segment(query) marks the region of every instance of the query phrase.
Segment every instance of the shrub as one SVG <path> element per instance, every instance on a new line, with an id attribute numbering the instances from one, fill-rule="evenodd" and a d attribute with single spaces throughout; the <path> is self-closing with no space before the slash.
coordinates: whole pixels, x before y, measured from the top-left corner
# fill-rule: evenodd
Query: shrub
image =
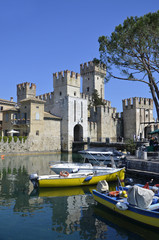
<path id="1" fill-rule="evenodd" d="M 12 140 L 12 136 L 9 136 L 8 138 L 8 142 L 9 144 Z"/>
<path id="2" fill-rule="evenodd" d="M 8 138 L 7 136 L 3 136 L 3 141 L 6 142 L 7 142 Z"/>
<path id="3" fill-rule="evenodd" d="M 20 142 L 22 143 L 22 141 L 23 137 L 21 136 L 18 137 Z"/>
<path id="4" fill-rule="evenodd" d="M 2 140 L 2 136 L 0 136 L 0 143 Z"/>
<path id="5" fill-rule="evenodd" d="M 23 136 L 23 140 L 24 144 L 27 138 L 27 136 Z"/>
<path id="6" fill-rule="evenodd" d="M 14 136 L 14 142 L 17 142 L 18 137 L 16 136 Z"/>
<path id="7" fill-rule="evenodd" d="M 126 148 L 127 152 L 131 152 L 129 153 L 133 155 L 135 154 L 136 147 L 136 143 L 133 143 L 135 142 L 131 139 L 130 139 L 126 141 Z"/>

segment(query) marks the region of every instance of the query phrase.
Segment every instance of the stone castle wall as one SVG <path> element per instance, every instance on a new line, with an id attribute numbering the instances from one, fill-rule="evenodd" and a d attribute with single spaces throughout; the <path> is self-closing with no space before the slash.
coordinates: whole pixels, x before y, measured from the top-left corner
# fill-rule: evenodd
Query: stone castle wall
<path id="1" fill-rule="evenodd" d="M 18 138 L 17 142 L 13 142 L 15 141 L 13 139 L 10 143 L 1 141 L 0 144 L 0 153 L 16 153 L 35 152 L 43 152 L 41 151 L 48 152 L 46 151 L 60 152 L 61 150 L 61 146 L 59 137 L 55 135 L 51 137 L 46 135 L 40 138 L 37 136 L 31 137 L 33 136 L 28 137 L 26 141 L 21 143 Z"/>

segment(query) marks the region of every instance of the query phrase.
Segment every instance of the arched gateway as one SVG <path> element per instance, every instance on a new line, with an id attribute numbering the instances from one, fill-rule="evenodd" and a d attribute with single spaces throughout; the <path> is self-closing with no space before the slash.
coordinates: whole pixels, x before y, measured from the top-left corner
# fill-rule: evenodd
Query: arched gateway
<path id="1" fill-rule="evenodd" d="M 83 141 L 83 128 L 80 124 L 76 124 L 78 125 L 75 125 L 74 130 L 74 141 Z"/>

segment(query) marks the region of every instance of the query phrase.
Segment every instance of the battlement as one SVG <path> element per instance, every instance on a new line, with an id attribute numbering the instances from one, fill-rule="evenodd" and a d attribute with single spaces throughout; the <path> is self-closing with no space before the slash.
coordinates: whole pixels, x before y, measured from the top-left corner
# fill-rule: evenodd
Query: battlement
<path id="1" fill-rule="evenodd" d="M 121 112 L 120 114 L 119 112 L 115 114 L 117 115 L 115 117 L 118 119 L 122 119 L 123 117 L 123 113 Z"/>
<path id="2" fill-rule="evenodd" d="M 96 71 L 101 73 L 105 75 L 106 73 L 106 66 L 104 64 L 100 63 L 98 63 L 98 64 L 92 61 L 87 62 L 89 63 L 80 64 L 80 73 L 81 75 L 85 74 L 89 72 Z"/>
<path id="3" fill-rule="evenodd" d="M 17 89 L 22 90 L 26 89 L 31 90 L 32 89 L 36 89 L 36 84 L 32 83 L 31 84 L 28 82 L 24 82 L 26 83 L 22 83 L 17 85 Z"/>
<path id="4" fill-rule="evenodd" d="M 153 109 L 153 100 L 149 98 L 135 97 L 133 98 L 131 98 L 122 100 L 123 105 L 123 109 L 131 109 L 142 108 Z"/>
<path id="5" fill-rule="evenodd" d="M 88 99 L 86 100 L 90 101 L 92 100 L 92 96 L 82 93 L 81 94 L 81 98 L 84 99 Z"/>
<path id="6" fill-rule="evenodd" d="M 36 97 L 36 85 L 33 83 L 30 84 L 29 82 L 25 82 L 25 83 L 18 84 L 17 87 L 17 102 L 18 102 L 24 99 L 28 98 L 32 98 Z"/>
<path id="7" fill-rule="evenodd" d="M 107 100 L 104 99 L 103 101 L 105 104 L 105 106 L 111 107 L 111 102 Z"/>
<path id="8" fill-rule="evenodd" d="M 38 96 L 35 98 L 41 99 L 39 100 L 49 101 L 53 99 L 53 92 L 49 92 L 51 93 L 46 93 Z"/>
<path id="9" fill-rule="evenodd" d="M 48 92 L 50 93 L 46 93 L 35 97 L 38 99 L 45 101 L 45 111 L 49 112 L 50 108 L 49 109 L 50 105 L 54 104 L 54 92 Z"/>
<path id="10" fill-rule="evenodd" d="M 54 88 L 66 85 L 70 85 L 78 87 L 80 87 L 80 74 L 78 73 L 73 72 L 73 71 L 66 70 L 63 72 L 64 71 L 53 73 L 53 78 Z"/>

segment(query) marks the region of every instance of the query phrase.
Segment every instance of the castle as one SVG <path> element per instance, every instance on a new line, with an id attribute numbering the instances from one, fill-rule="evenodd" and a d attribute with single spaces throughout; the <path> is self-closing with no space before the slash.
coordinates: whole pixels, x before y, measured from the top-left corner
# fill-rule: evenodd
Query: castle
<path id="1" fill-rule="evenodd" d="M 80 65 L 80 74 L 67 70 L 63 72 L 53 73 L 53 85 L 54 91 L 36 97 L 36 85 L 28 83 L 17 84 L 17 106 L 11 111 L 13 116 L 10 116 L 10 126 L 7 122 L 3 121 L 2 128 L 4 136 L 11 127 L 19 130 L 21 134 L 30 136 L 38 142 L 41 143 L 40 148 L 44 149 L 44 143 L 49 146 L 49 149 L 60 149 L 63 151 L 72 151 L 72 143 L 75 141 L 88 141 L 86 140 L 104 142 L 108 140 L 111 142 L 115 142 L 122 138 L 124 139 L 132 139 L 138 136 L 143 139 L 147 137 L 147 133 L 152 129 L 150 123 L 154 122 L 153 115 L 153 103 L 152 99 L 142 98 L 134 97 L 136 98 L 123 100 L 123 113 L 117 113 L 115 108 L 111 106 L 111 102 L 104 99 L 104 79 L 106 75 L 106 66 L 100 63 L 90 62 Z M 93 107 L 89 104 L 92 102 L 92 94 L 96 88 L 100 98 L 104 100 L 104 105 Z M 16 124 L 12 125 L 14 119 L 23 119 L 26 124 L 20 125 L 20 122 Z M 80 92 L 81 86 L 80 75 L 82 78 L 82 93 Z M 9 111 L 4 111 L 4 119 Z"/>

